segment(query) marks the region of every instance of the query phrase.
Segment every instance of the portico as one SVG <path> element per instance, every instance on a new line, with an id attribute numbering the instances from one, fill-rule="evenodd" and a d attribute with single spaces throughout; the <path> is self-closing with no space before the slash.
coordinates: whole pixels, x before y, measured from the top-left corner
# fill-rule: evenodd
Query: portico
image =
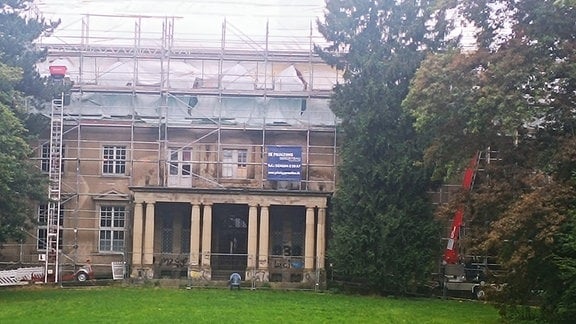
<path id="1" fill-rule="evenodd" d="M 314 279 L 316 271 L 324 269 L 325 246 L 325 223 L 328 194 L 296 191 L 219 190 L 131 187 L 134 194 L 132 242 L 132 277 L 159 278 L 168 267 L 185 269 L 187 278 L 202 280 L 225 280 L 231 272 L 240 272 L 245 280 L 284 282 L 306 282 Z M 173 259 L 167 263 L 168 256 Z"/>

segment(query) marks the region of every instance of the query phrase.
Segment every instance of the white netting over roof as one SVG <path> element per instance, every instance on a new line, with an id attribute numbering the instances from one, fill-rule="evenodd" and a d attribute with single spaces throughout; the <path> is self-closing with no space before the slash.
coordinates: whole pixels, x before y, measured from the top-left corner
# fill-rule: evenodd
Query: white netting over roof
<path id="1" fill-rule="evenodd" d="M 54 20 L 62 19 L 62 23 L 51 36 L 42 40 L 43 43 L 62 43 L 69 44 L 80 43 L 80 38 L 89 38 L 92 45 L 116 45 L 129 46 L 134 45 L 134 34 L 139 33 L 140 46 L 160 47 L 162 43 L 162 31 L 168 17 L 173 24 L 173 47 L 220 48 L 224 20 L 226 23 L 226 43 L 228 48 L 244 48 L 248 46 L 255 50 L 263 50 L 267 38 L 269 50 L 309 50 L 311 44 L 324 42 L 316 30 L 315 20 L 323 16 L 324 0 L 293 0 L 289 1 L 271 0 L 196 0 L 192 1 L 180 0 L 121 0 L 39 0 L 36 5 L 44 17 Z"/>
<path id="2" fill-rule="evenodd" d="M 49 66 L 66 66 L 66 76 L 83 90 L 72 94 L 71 104 L 65 108 L 67 115 L 96 120 L 121 119 L 153 124 L 163 120 L 172 125 L 225 124 L 235 127 L 286 127 L 291 128 L 332 127 L 338 122 L 329 108 L 327 95 L 340 78 L 339 73 L 327 65 L 317 61 L 310 61 L 312 45 L 324 42 L 316 30 L 315 20 L 322 17 L 325 0 L 222 0 L 166 1 L 154 0 L 42 0 L 37 2 L 38 8 L 45 18 L 62 21 L 60 26 L 50 35 L 41 39 L 41 44 L 50 45 L 49 59 L 36 65 L 41 75 L 49 75 Z M 287 60 L 268 61 L 264 55 L 266 51 L 278 53 Z M 171 94 L 164 100 L 157 94 L 166 91 Z M 222 61 L 217 59 L 225 52 L 231 56 Z M 324 97 L 315 97 L 310 94 L 321 92 Z M 78 55 L 81 51 L 91 52 L 86 56 Z"/>
<path id="3" fill-rule="evenodd" d="M 324 99 L 241 97 L 200 96 L 188 95 L 178 95 L 170 96 L 166 102 L 162 104 L 160 96 L 141 94 L 136 95 L 112 93 L 73 93 L 70 105 L 66 107 L 66 116 L 80 116 L 84 119 L 95 119 L 99 120 L 114 119 L 133 119 L 145 123 L 157 124 L 161 119 L 171 125 L 177 125 L 188 126 L 202 124 L 215 124 L 219 123 L 231 126 L 244 127 L 263 127 L 264 125 L 297 128 L 322 127 L 333 127 L 338 122 L 328 106 L 328 101 Z"/>

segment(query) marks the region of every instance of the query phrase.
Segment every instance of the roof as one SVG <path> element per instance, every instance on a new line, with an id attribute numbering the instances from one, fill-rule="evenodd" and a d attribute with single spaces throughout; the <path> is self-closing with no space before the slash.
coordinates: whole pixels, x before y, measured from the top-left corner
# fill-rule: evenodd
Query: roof
<path id="1" fill-rule="evenodd" d="M 72 93 L 71 104 L 65 107 L 66 118 L 98 121 L 117 120 L 132 120 L 143 125 L 157 125 L 160 121 L 174 127 L 205 126 L 224 125 L 231 127 L 261 129 L 267 127 L 286 129 L 332 128 L 337 124 L 337 119 L 329 108 L 329 99 L 303 98 L 245 97 L 238 96 L 194 95 L 169 95 L 164 103 L 162 97 L 157 94 L 103 93 Z"/>

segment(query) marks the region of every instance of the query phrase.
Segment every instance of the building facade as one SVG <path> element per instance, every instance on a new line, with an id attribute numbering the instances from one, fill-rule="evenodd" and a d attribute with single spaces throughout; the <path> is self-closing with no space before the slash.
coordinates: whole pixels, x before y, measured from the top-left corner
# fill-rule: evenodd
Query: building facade
<path id="1" fill-rule="evenodd" d="M 160 46 L 144 46 L 141 32 L 135 32 L 133 46 L 91 45 L 88 38 L 77 44 L 49 44 L 49 59 L 38 66 L 40 73 L 47 74 L 56 82 L 73 83 L 72 89 L 42 112 L 52 119 L 52 126 L 35 145 L 38 166 L 51 178 L 52 204 L 38 206 L 38 225 L 27 241 L 5 245 L 0 262 L 43 263 L 61 277 L 90 259 L 98 277 L 108 275 L 111 262 L 125 262 L 129 278 L 185 278 L 201 281 L 227 280 L 232 271 L 240 273 L 244 279 L 259 282 L 301 283 L 318 284 L 325 268 L 327 209 L 336 184 L 337 142 L 337 119 L 328 107 L 331 90 L 340 78 L 337 72 L 325 64 L 312 52 L 246 48 L 228 48 L 225 41 L 227 31 L 224 23 L 221 45 L 218 49 L 176 47 L 170 19 L 164 18 Z"/>

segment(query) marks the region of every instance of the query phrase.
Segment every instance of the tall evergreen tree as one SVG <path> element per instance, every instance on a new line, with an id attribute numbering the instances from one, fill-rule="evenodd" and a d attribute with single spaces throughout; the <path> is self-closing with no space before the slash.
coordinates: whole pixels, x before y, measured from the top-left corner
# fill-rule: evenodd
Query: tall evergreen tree
<path id="1" fill-rule="evenodd" d="M 319 24 L 319 30 L 330 45 L 325 48 L 318 48 L 320 55 L 330 64 L 344 70 L 345 83 L 337 86 L 330 107 L 341 120 L 341 162 L 339 170 L 339 184 L 333 200 L 332 217 L 332 234 L 328 254 L 336 272 L 348 280 L 363 280 L 369 289 L 379 292 L 405 293 L 426 278 L 438 249 L 439 237 L 426 193 L 429 188 L 429 171 L 421 165 L 421 147 L 412 126 L 411 117 L 402 111 L 401 103 L 408 91 L 409 82 L 427 51 L 442 46 L 443 12 L 433 10 L 436 1 L 404 1 L 390 0 L 380 1 L 328 0 L 325 22 Z M 433 13 L 439 29 L 430 29 Z"/>

